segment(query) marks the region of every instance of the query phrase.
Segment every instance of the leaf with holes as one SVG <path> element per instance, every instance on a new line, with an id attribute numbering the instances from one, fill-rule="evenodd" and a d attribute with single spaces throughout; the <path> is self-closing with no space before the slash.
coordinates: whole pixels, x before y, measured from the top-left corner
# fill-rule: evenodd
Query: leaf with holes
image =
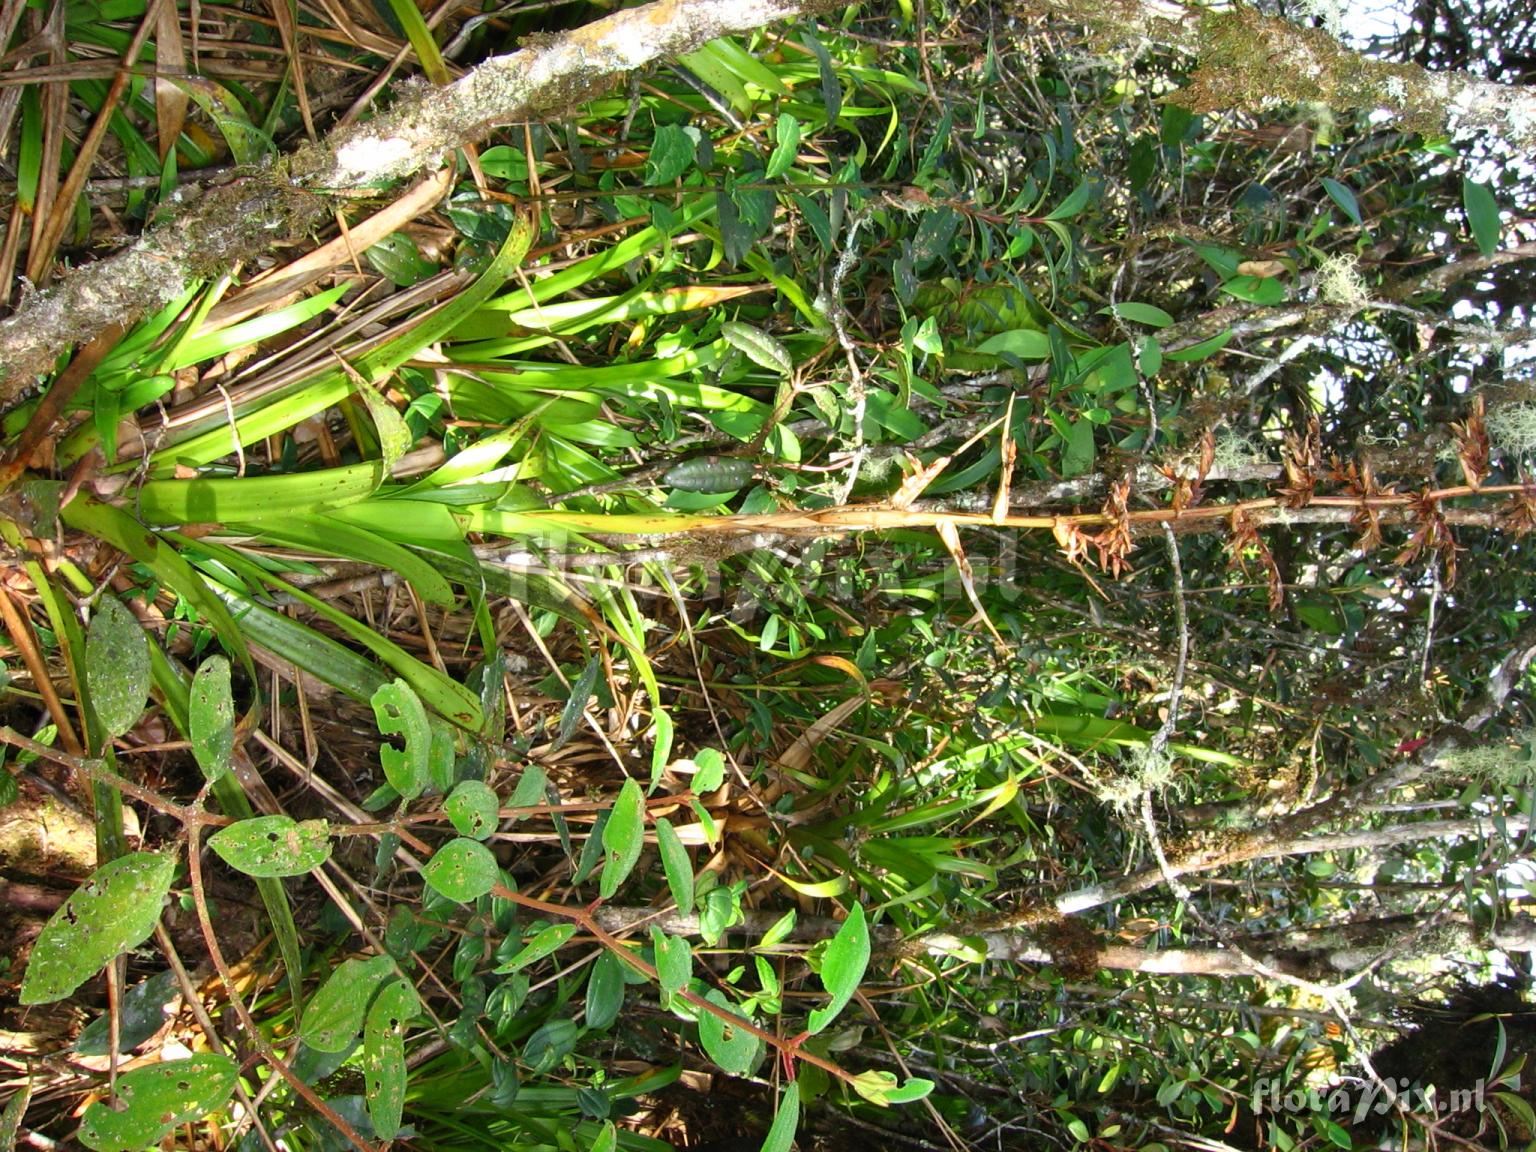
<path id="1" fill-rule="evenodd" d="M 425 708 L 417 695 L 405 681 L 398 678 L 391 683 L 380 686 L 371 698 L 378 729 L 383 735 L 402 735 L 405 739 L 405 751 L 387 745 L 380 748 L 380 759 L 389 784 L 407 801 L 421 794 L 429 781 L 429 762 L 432 740 L 431 732 Z"/>
<path id="2" fill-rule="evenodd" d="M 761 1039 L 743 1027 L 734 1025 L 714 1014 L 700 1009 L 698 1020 L 700 1042 L 706 1053 L 717 1065 L 731 1075 L 748 1076 L 762 1056 L 763 1046 Z M 748 1023 L 719 989 L 709 989 L 705 998 L 712 1004 L 727 1011 L 744 1025 Z"/>
<path id="3" fill-rule="evenodd" d="M 366 1089 L 368 1114 L 376 1135 L 387 1141 L 394 1138 L 400 1127 L 407 1081 L 404 1038 L 405 1026 L 420 1013 L 420 1000 L 414 988 L 407 980 L 399 979 L 388 984 L 380 991 L 367 1015 L 364 1031 L 362 1066 Z"/>
<path id="4" fill-rule="evenodd" d="M 439 893 L 459 903 L 468 903 L 490 892 L 499 879 L 499 870 L 494 856 L 482 843 L 460 836 L 437 851 L 423 869 L 423 878 Z"/>
<path id="5" fill-rule="evenodd" d="M 234 708 L 231 685 L 231 670 L 228 660 L 222 656 L 213 656 L 201 664 L 193 678 L 188 701 L 189 736 L 194 756 L 205 777 L 212 782 L 230 771 L 234 740 Z"/>
<path id="6" fill-rule="evenodd" d="M 230 866 L 252 877 L 286 877 L 304 874 L 320 866 L 330 857 L 332 846 L 328 821 L 322 819 L 299 822 L 286 815 L 274 815 L 243 820 L 221 830 L 209 839 L 209 845 Z"/>
<path id="7" fill-rule="evenodd" d="M 822 961 L 820 977 L 832 1001 L 824 1008 L 813 1010 L 810 1014 L 807 1027 L 812 1034 L 822 1031 L 841 1011 L 857 990 L 865 972 L 870 955 L 870 938 L 862 907 L 856 903 L 828 946 Z"/>
<path id="8" fill-rule="evenodd" d="M 20 993 L 21 1004 L 47 1003 L 65 998 L 112 959 L 148 939 L 158 920 L 175 871 L 175 857 L 154 853 L 134 853 L 114 860 L 96 870 L 50 918 L 35 942 Z"/>
<path id="9" fill-rule="evenodd" d="M 142 627 L 132 613 L 113 597 L 103 595 L 89 625 L 86 643 L 86 679 L 92 705 L 102 725 L 113 739 L 134 726 L 143 711 L 151 683 L 150 652 Z"/>
<path id="10" fill-rule="evenodd" d="M 355 1041 L 364 1024 L 369 1004 L 380 984 L 395 971 L 394 961 L 388 954 L 363 959 L 354 958 L 343 961 L 311 999 L 304 1012 L 300 1035 L 306 1045 L 320 1052 L 344 1053 Z"/>
<path id="11" fill-rule="evenodd" d="M 177 1127 L 198 1119 L 227 1102 L 238 1079 L 238 1064 L 227 1056 L 205 1053 L 183 1060 L 162 1062 L 123 1073 L 117 1081 L 116 1107 L 99 1100 L 91 1103 L 83 1115 L 79 1135 L 82 1143 L 97 1152 L 133 1152 L 158 1143 Z"/>
<path id="12" fill-rule="evenodd" d="M 495 832 L 499 821 L 499 799 L 495 791 L 481 781 L 466 780 L 458 784 L 444 802 L 444 808 L 455 829 L 462 835 L 478 840 L 485 840 Z"/>
<path id="13" fill-rule="evenodd" d="M 614 803 L 611 815 L 603 830 L 602 841 L 605 852 L 605 859 L 599 887 L 601 899 L 610 899 L 629 875 L 640 856 L 644 839 L 645 807 L 642 788 L 633 778 L 627 779 Z"/>

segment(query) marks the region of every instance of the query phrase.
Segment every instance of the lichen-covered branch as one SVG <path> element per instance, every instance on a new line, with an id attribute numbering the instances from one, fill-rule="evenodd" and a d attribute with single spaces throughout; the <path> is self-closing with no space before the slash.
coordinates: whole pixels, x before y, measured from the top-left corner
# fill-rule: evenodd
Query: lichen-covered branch
<path id="1" fill-rule="evenodd" d="M 1361 110 L 1383 113 L 1407 130 L 1448 134 L 1485 130 L 1524 148 L 1536 147 L 1536 91 L 1527 86 L 1504 85 L 1462 73 L 1433 73 L 1415 65 L 1374 60 L 1348 48 L 1323 29 L 1306 28 L 1241 5 L 1218 11 L 1159 0 L 1025 0 L 1025 10 L 1086 26 L 1097 41 L 1121 48 L 1159 42 L 1186 52 L 1197 60 L 1190 84 L 1170 98 L 1196 111 L 1242 109 L 1255 112 L 1286 103 L 1321 103 L 1340 111 Z"/>
<path id="2" fill-rule="evenodd" d="M 130 324 L 180 296 L 193 281 L 215 275 L 304 233 L 331 210 L 323 193 L 362 185 L 381 185 L 410 175 L 499 126 L 571 109 L 628 73 L 661 59 L 687 52 L 721 36 L 748 31 L 823 8 L 826 0 L 659 0 L 641 7 L 623 10 L 562 35 L 541 38 L 517 52 L 488 60 L 454 83 L 440 88 L 409 83 L 389 110 L 368 123 L 341 131 L 291 156 L 291 162 L 208 191 L 189 208 L 152 229 L 121 253 L 75 271 L 53 288 L 25 299 L 14 315 L 0 323 L 0 410 L 11 405 L 69 349 L 112 323 Z"/>

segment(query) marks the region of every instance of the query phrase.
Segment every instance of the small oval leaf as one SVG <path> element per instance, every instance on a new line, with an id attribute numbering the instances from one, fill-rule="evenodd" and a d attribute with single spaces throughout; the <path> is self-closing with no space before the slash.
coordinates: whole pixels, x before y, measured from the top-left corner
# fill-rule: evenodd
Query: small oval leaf
<path id="1" fill-rule="evenodd" d="M 499 822 L 499 798 L 494 790 L 481 781 L 467 780 L 459 783 L 445 801 L 444 808 L 456 831 L 475 840 L 485 840 L 495 832 Z"/>
<path id="2" fill-rule="evenodd" d="M 653 925 L 651 932 L 656 968 L 661 991 L 660 1003 L 663 1009 L 670 1009 L 672 998 L 692 979 L 692 950 L 686 938 L 668 936 Z"/>
<path id="3" fill-rule="evenodd" d="M 322 819 L 299 822 L 286 815 L 273 815 L 242 820 L 221 830 L 209 839 L 209 845 L 230 866 L 252 877 L 286 877 L 304 874 L 321 865 L 330 857 L 332 846 L 328 821 Z"/>
<path id="4" fill-rule="evenodd" d="M 610 817 L 603 830 L 602 839 L 605 856 L 599 887 L 601 898 L 606 900 L 612 897 L 629 874 L 638 860 L 643 846 L 645 804 L 642 790 L 638 782 L 632 778 L 626 780 L 614 804 Z"/>
<path id="5" fill-rule="evenodd" d="M 989 338 L 976 346 L 975 352 L 991 355 L 1012 355 L 1021 360 L 1047 360 L 1051 354 L 1050 340 L 1047 334 L 1041 331 L 1026 328 L 1003 332 Z"/>
<path id="6" fill-rule="evenodd" d="M 143 711 L 151 683 L 151 670 L 148 643 L 141 626 L 133 614 L 114 597 L 102 596 L 89 625 L 86 642 L 86 679 L 91 702 L 102 725 L 113 739 L 134 726 Z"/>
<path id="7" fill-rule="evenodd" d="M 229 661 L 224 656 L 213 656 L 201 664 L 193 678 L 189 696 L 189 735 L 195 759 L 207 779 L 213 781 L 230 771 L 234 740 L 234 709 Z"/>
<path id="8" fill-rule="evenodd" d="M 750 325 L 735 321 L 725 321 L 721 326 L 721 334 L 725 340 L 760 366 L 785 376 L 791 375 L 794 367 L 793 359 L 786 347 L 774 337 Z"/>
<path id="9" fill-rule="evenodd" d="M 303 1014 L 300 1035 L 307 1046 L 321 1052 L 344 1053 L 355 1041 L 364 1024 L 368 1006 L 378 986 L 395 971 L 395 963 L 388 954 L 363 959 L 354 958 L 343 961 L 311 999 Z"/>
<path id="10" fill-rule="evenodd" d="M 178 1126 L 198 1119 L 225 1103 L 234 1091 L 238 1076 L 238 1064 L 227 1056 L 205 1053 L 182 1060 L 162 1062 L 123 1073 L 117 1080 L 116 1107 L 99 1100 L 91 1102 L 83 1116 L 79 1135 L 81 1143 L 98 1152 L 133 1152 L 157 1144 Z"/>
<path id="11" fill-rule="evenodd" d="M 439 849 L 423 869 L 423 877 L 434 889 L 451 900 L 461 903 L 468 903 L 490 892 L 498 881 L 499 871 L 495 858 L 485 844 L 460 836 Z"/>
<path id="12" fill-rule="evenodd" d="M 65 998 L 112 959 L 148 938 L 158 920 L 175 871 L 175 857 L 154 853 L 135 853 L 118 858 L 99 868 L 50 918 L 35 942 L 20 993 L 21 1004 L 47 1003 Z"/>

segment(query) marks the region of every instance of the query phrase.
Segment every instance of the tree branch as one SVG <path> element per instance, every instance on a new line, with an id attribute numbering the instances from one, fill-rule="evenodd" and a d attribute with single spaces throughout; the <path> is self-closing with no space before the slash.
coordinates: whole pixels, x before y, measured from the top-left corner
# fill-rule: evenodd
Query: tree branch
<path id="1" fill-rule="evenodd" d="M 60 355 L 112 323 L 131 324 L 183 295 L 193 285 L 304 235 L 331 212 L 325 193 L 400 180 L 479 139 L 495 127 L 568 111 L 607 88 L 614 81 L 657 60 L 690 51 L 714 39 L 825 8 L 827 0 L 658 0 L 642 7 L 622 10 L 567 33 L 541 39 L 520 51 L 488 60 L 454 83 L 436 89 L 421 82 L 403 84 L 394 106 L 368 123 L 344 129 L 293 154 L 288 165 L 276 165 L 204 192 L 191 206 L 153 228 L 120 253 L 76 270 L 56 287 L 26 298 L 14 315 L 0 323 L 0 410 L 12 405 L 54 366 Z"/>

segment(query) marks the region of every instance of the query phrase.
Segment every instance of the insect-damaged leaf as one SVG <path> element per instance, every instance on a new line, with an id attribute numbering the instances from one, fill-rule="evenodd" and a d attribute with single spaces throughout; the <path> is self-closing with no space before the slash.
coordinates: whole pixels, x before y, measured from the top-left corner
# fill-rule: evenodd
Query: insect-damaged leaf
<path id="1" fill-rule="evenodd" d="M 321 1052 L 338 1053 L 346 1051 L 355 1041 L 363 1026 L 368 1006 L 380 984 L 395 971 L 394 960 L 386 954 L 364 959 L 350 959 L 343 961 L 311 999 L 304 1013 L 300 1036 L 309 1047 Z"/>
<path id="2" fill-rule="evenodd" d="M 238 1076 L 238 1064 L 227 1056 L 205 1053 L 183 1060 L 164 1062 L 126 1072 L 117 1081 L 116 1108 L 102 1101 L 93 1101 L 84 1112 L 79 1135 L 82 1143 L 98 1152 L 133 1152 L 158 1143 L 176 1127 L 196 1120 L 224 1103 L 232 1095 Z"/>
<path id="3" fill-rule="evenodd" d="M 205 777 L 211 781 L 230 771 L 234 739 L 234 709 L 231 685 L 231 670 L 228 660 L 222 656 L 214 656 L 203 662 L 194 676 L 189 695 L 189 735 L 194 756 Z"/>
<path id="4" fill-rule="evenodd" d="M 147 940 L 158 920 L 175 871 L 175 857 L 153 853 L 134 853 L 112 861 L 98 869 L 51 917 L 34 945 L 20 994 L 21 1004 L 45 1003 L 65 998 L 113 958 Z"/>
<path id="5" fill-rule="evenodd" d="M 225 862 L 243 873 L 255 877 L 285 877 L 303 874 L 321 865 L 330 856 L 332 848 L 328 822 L 322 819 L 298 822 L 285 814 L 243 820 L 223 829 L 210 838 L 209 844 Z"/>
<path id="6" fill-rule="evenodd" d="M 467 903 L 491 891 L 499 876 L 498 865 L 490 850 L 477 841 L 459 836 L 439 849 L 423 869 L 422 875 L 426 882 L 443 895 L 459 903 Z"/>
<path id="7" fill-rule="evenodd" d="M 369 1117 L 376 1134 L 386 1141 L 394 1138 L 400 1127 L 407 1081 L 404 1040 L 405 1025 L 420 1012 L 420 1001 L 415 989 L 408 981 L 401 979 L 390 983 L 382 989 L 368 1012 L 364 1032 L 362 1065 L 365 1081 Z"/>
<path id="8" fill-rule="evenodd" d="M 429 781 L 429 762 L 432 740 L 431 731 L 426 712 L 421 700 L 405 681 L 398 678 L 391 683 L 380 686 L 371 699 L 379 732 L 386 735 L 403 735 L 406 745 L 404 751 L 387 745 L 380 748 L 380 758 L 388 782 L 407 801 L 422 793 Z"/>
<path id="9" fill-rule="evenodd" d="M 102 725 L 113 739 L 127 732 L 142 714 L 151 682 L 150 653 L 142 627 L 132 613 L 113 597 L 103 595 L 89 625 L 86 642 L 86 678 L 92 704 Z"/>

